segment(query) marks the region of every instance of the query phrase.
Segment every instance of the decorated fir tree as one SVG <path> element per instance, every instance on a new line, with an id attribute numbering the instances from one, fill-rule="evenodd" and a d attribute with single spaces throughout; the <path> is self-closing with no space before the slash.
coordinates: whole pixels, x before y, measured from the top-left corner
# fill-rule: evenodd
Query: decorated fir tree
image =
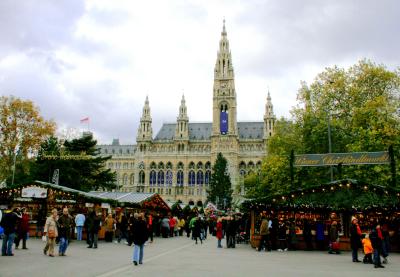
<path id="1" fill-rule="evenodd" d="M 231 182 L 229 174 L 227 165 L 228 165 L 226 158 L 224 158 L 222 154 L 218 152 L 218 155 L 214 165 L 209 188 L 207 200 L 211 202 L 216 204 L 219 209 L 226 209 L 231 207 L 232 197 L 232 193 L 233 191 L 231 187 Z"/>

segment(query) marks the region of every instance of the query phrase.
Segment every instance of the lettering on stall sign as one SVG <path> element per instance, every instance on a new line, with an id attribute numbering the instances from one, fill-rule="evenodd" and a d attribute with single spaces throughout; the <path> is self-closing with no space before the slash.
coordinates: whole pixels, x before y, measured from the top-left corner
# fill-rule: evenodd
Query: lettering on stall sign
<path id="1" fill-rule="evenodd" d="M 387 151 L 383 151 L 381 152 L 365 152 L 343 153 L 315 154 L 295 155 L 295 159 L 294 166 L 328 166 L 342 164 L 342 165 L 363 164 L 386 164 L 390 163 L 389 155 Z"/>

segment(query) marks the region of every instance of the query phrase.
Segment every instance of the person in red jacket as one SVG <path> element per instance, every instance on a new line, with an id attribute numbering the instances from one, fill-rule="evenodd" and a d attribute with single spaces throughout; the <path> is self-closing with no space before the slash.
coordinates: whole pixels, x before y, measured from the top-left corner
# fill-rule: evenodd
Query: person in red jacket
<path id="1" fill-rule="evenodd" d="M 22 249 L 29 249 L 26 247 L 26 243 L 29 230 L 29 215 L 26 208 L 22 208 L 21 211 L 21 217 L 18 224 L 17 231 L 17 237 L 15 241 L 15 248 L 18 249 L 19 247 L 20 242 L 22 239 Z"/>
<path id="2" fill-rule="evenodd" d="M 176 222 L 173 216 L 171 214 L 169 221 L 170 232 L 169 236 L 172 237 L 174 236 L 174 230 Z"/>
<path id="3" fill-rule="evenodd" d="M 218 246 L 216 247 L 221 248 L 222 248 L 221 239 L 222 241 L 223 235 L 223 230 L 222 219 L 220 218 L 218 218 L 216 226 L 216 237 L 218 240 Z"/>

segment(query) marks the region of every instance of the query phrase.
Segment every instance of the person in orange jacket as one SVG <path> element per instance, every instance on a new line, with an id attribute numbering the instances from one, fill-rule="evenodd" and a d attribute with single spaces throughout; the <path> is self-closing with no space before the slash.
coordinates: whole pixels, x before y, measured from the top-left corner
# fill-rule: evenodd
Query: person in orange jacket
<path id="1" fill-rule="evenodd" d="M 364 255 L 363 262 L 365 264 L 371 264 L 373 263 L 372 258 L 373 249 L 372 244 L 369 238 L 369 236 L 370 235 L 366 234 L 364 239 L 362 239 L 362 241 L 365 257 Z"/>

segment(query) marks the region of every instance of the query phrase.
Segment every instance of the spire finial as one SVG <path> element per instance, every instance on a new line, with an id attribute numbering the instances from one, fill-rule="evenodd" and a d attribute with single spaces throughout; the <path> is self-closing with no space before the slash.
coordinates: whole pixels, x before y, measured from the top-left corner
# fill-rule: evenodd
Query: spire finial
<path id="1" fill-rule="evenodd" d="M 224 35 L 226 35 L 225 19 L 225 16 L 223 19 L 223 29 L 221 34 Z"/>

